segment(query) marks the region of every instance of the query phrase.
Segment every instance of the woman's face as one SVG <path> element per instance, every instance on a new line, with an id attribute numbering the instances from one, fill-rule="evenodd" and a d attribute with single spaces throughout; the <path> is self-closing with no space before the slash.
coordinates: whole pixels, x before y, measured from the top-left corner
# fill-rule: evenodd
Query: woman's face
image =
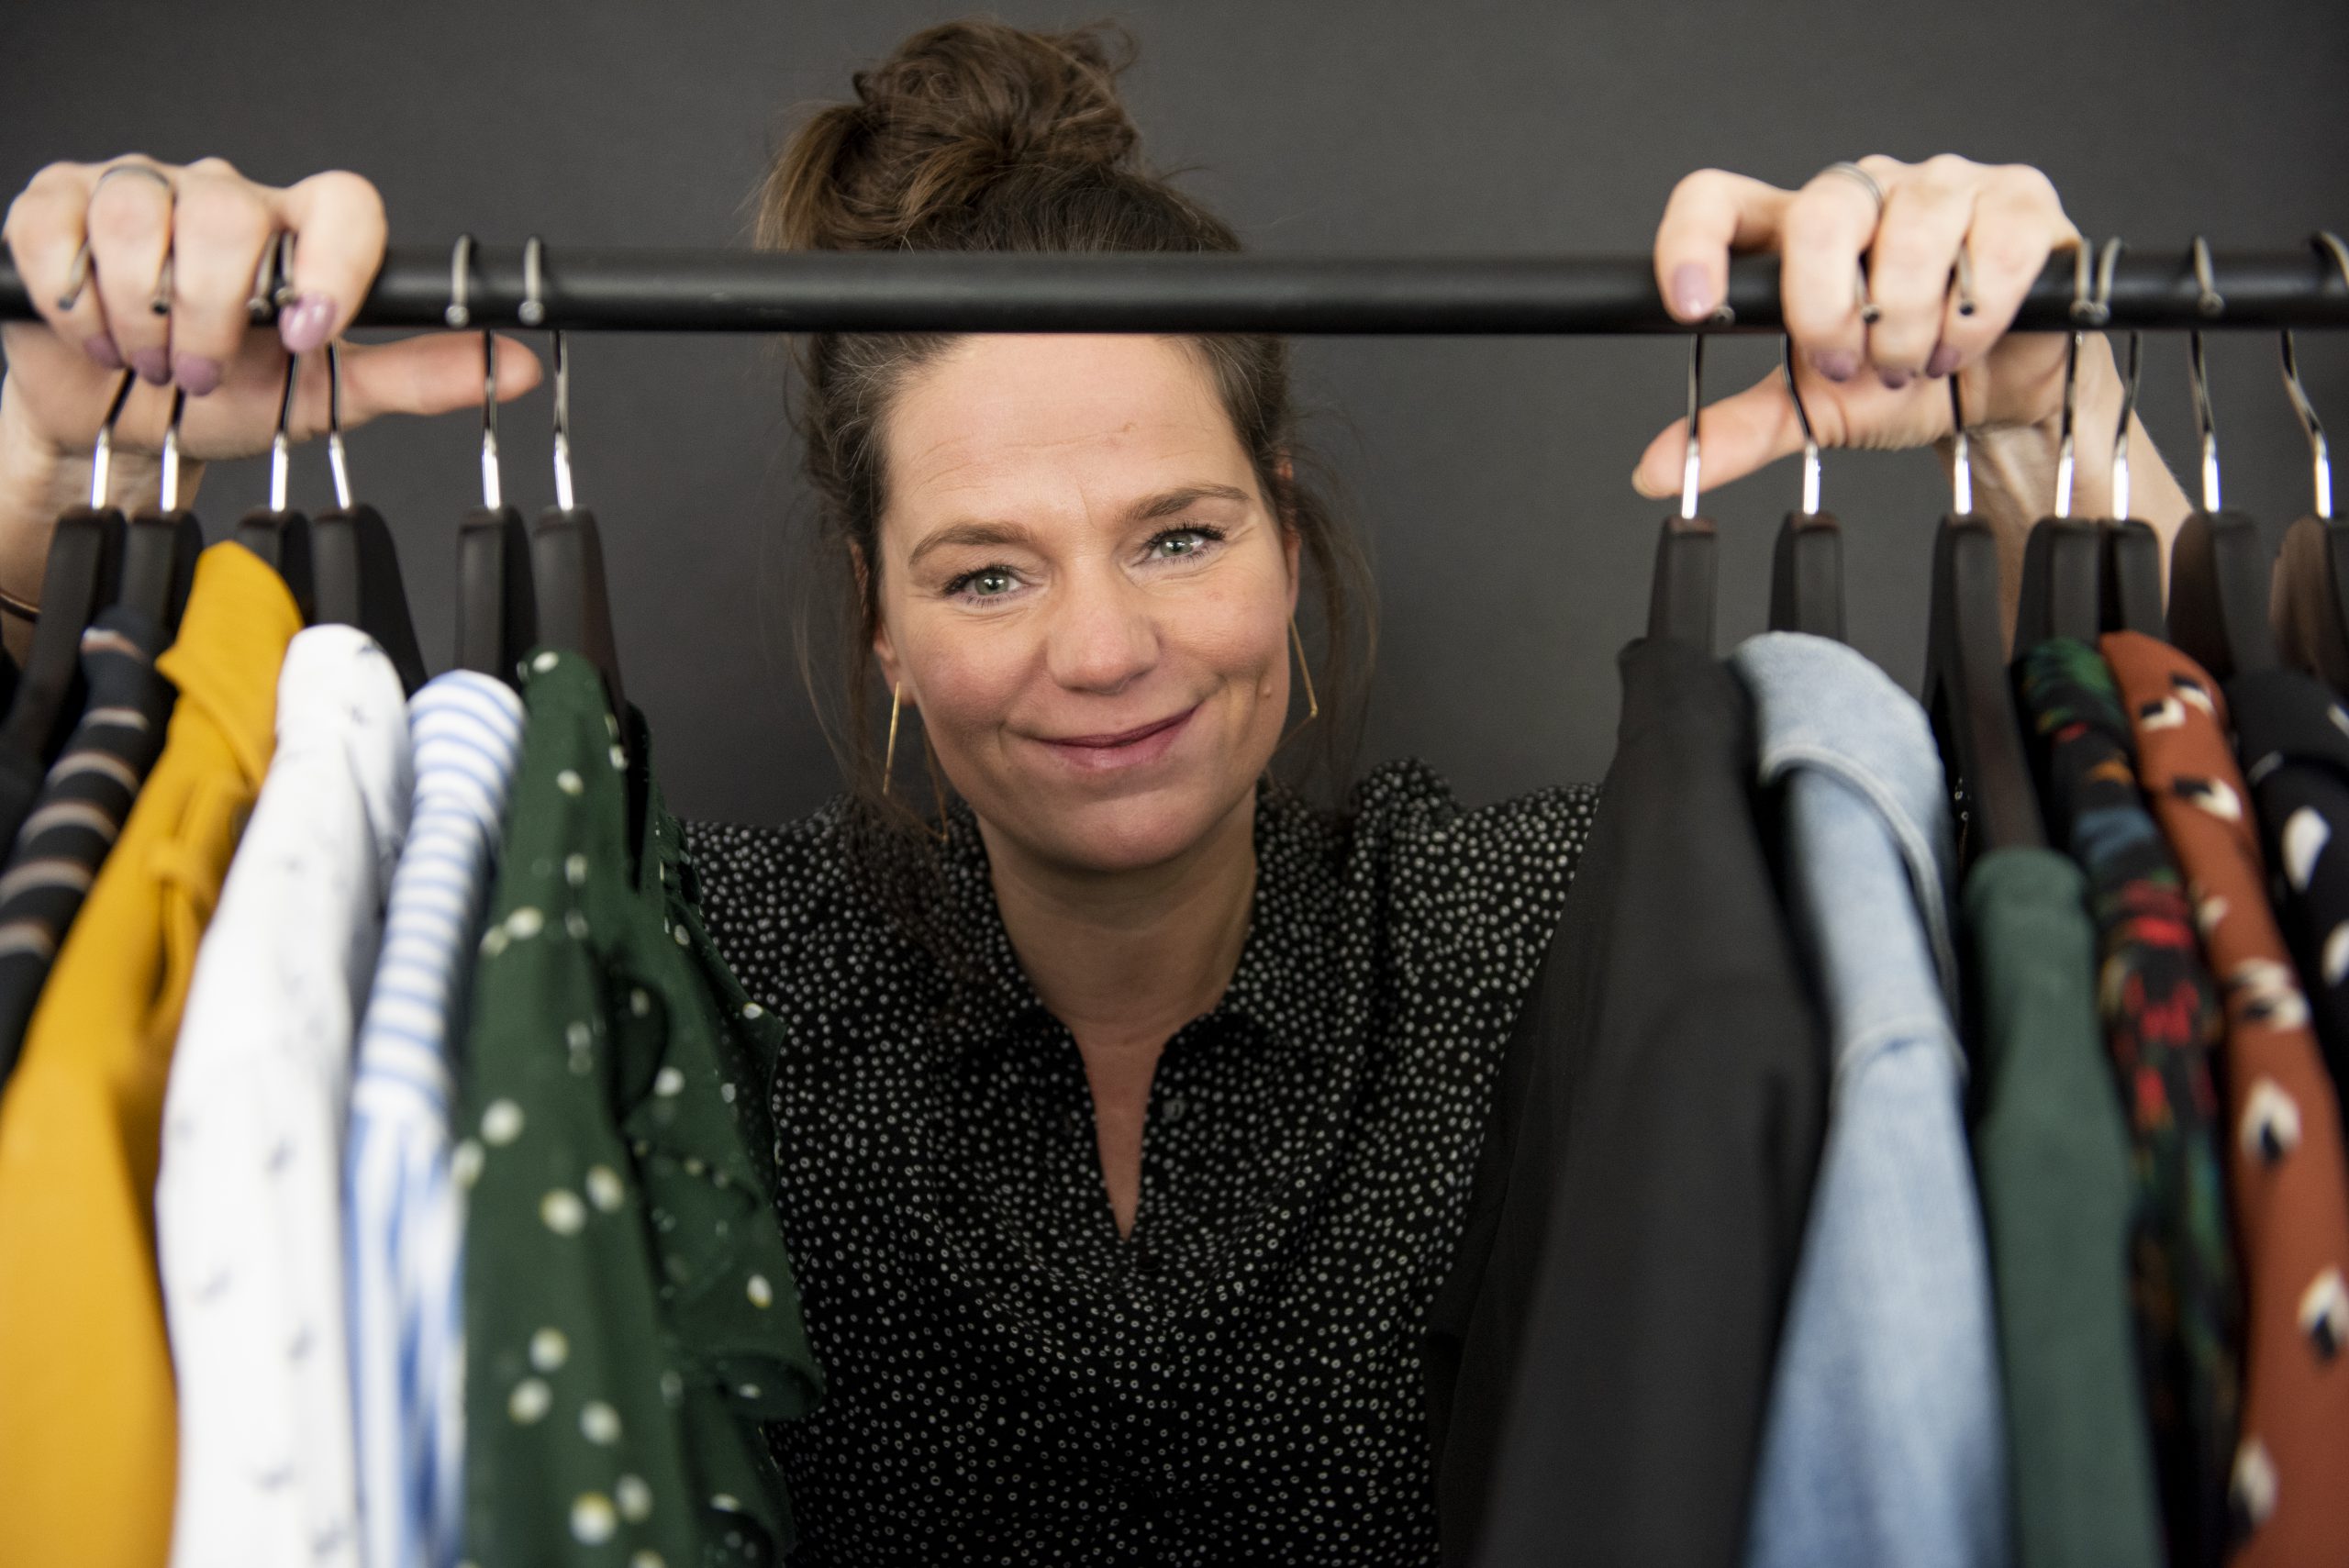
<path id="1" fill-rule="evenodd" d="M 1182 340 L 1147 336 L 969 336 L 908 378 L 883 429 L 886 509 L 879 528 L 881 626 L 874 643 L 885 674 L 919 710 L 945 773 L 984 821 L 1027 853 L 1063 872 L 1115 872 L 1164 863 L 1196 844 L 1246 804 L 1278 740 L 1288 698 L 1287 624 L 1296 598 L 1297 541 L 1273 515 L 1203 363 Z"/>

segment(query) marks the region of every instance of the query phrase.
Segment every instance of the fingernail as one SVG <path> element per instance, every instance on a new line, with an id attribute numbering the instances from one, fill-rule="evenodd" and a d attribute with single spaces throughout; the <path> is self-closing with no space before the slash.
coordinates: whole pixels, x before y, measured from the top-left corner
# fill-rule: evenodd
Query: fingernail
<path id="1" fill-rule="evenodd" d="M 1814 352 L 1811 356 L 1812 363 L 1821 375 L 1831 382 L 1841 383 L 1850 380 L 1856 373 L 1858 366 L 1857 355 L 1849 350 L 1831 350 Z"/>
<path id="2" fill-rule="evenodd" d="M 207 357 L 184 353 L 173 357 L 173 378 L 190 396 L 204 396 L 217 389 L 220 382 L 222 366 L 218 361 Z"/>
<path id="3" fill-rule="evenodd" d="M 1960 358 L 1959 351 L 1946 343 L 1936 346 L 1924 367 L 1926 376 L 1933 378 L 1944 377 L 1956 368 Z"/>
<path id="4" fill-rule="evenodd" d="M 107 371 L 119 371 L 123 366 L 123 360 L 117 348 L 107 334 L 98 333 L 85 339 L 83 346 L 86 353 L 95 363 Z"/>
<path id="5" fill-rule="evenodd" d="M 1698 263 L 1686 261 L 1674 270 L 1672 284 L 1675 311 L 1684 318 L 1696 319 L 1707 314 L 1712 304 L 1710 286 L 1704 268 Z"/>
<path id="6" fill-rule="evenodd" d="M 170 379 L 169 364 L 163 349 L 151 347 L 134 351 L 130 357 L 130 362 L 140 378 L 155 385 L 165 384 Z"/>
<path id="7" fill-rule="evenodd" d="M 317 349 L 325 342 L 333 312 L 332 300 L 321 295 L 305 293 L 280 317 L 281 338 L 288 350 L 298 354 Z"/>
<path id="8" fill-rule="evenodd" d="M 1887 389 L 1897 391 L 1905 388 L 1912 379 L 1910 373 L 1898 369 L 1878 368 L 1878 379 Z"/>

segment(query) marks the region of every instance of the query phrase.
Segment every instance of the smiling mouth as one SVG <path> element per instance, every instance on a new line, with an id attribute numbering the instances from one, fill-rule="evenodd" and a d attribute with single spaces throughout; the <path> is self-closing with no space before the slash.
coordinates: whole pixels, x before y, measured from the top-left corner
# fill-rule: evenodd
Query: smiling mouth
<path id="1" fill-rule="evenodd" d="M 1044 741 L 1047 745 L 1092 751 L 1107 751 L 1131 746 L 1181 725 L 1197 710 L 1195 706 L 1163 719 L 1124 731 L 1108 734 L 1049 739 Z"/>

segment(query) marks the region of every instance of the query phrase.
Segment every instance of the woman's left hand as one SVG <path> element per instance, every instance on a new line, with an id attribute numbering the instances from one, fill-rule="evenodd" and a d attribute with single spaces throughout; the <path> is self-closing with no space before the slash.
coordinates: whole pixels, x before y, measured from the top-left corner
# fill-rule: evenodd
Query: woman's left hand
<path id="1" fill-rule="evenodd" d="M 1719 170 L 1699 171 L 1678 183 L 1658 228 L 1653 259 L 1662 295 L 1676 317 L 1700 323 L 1723 300 L 1731 253 L 1776 250 L 1782 258 L 1781 297 L 1805 407 L 1820 445 L 1888 450 L 1932 445 L 1952 434 L 1951 400 L 1943 377 L 1959 374 L 1969 430 L 2045 426 L 2060 413 L 2066 337 L 2061 333 L 2008 334 L 2006 329 L 2053 252 L 2083 243 L 2046 175 L 2027 165 L 1984 165 L 1947 153 L 1913 165 L 1878 155 L 1857 161 L 1883 190 L 1881 209 L 1866 183 L 1847 172 L 1823 172 L 1796 192 Z M 1702 484 L 1709 490 L 1800 450 L 1800 432 L 1780 375 L 1776 371 L 1746 391 L 1708 405 L 1703 411 Z M 1652 498 L 1675 494 L 1681 485 L 1686 419 L 1657 435 L 1635 470 L 1634 486 Z M 1970 264 L 1972 311 L 1964 313 L 1954 284 L 1962 247 Z M 1859 279 L 1865 256 L 1867 296 L 1881 315 L 1864 323 Z M 2109 353 L 2093 372 L 2100 381 L 2110 375 Z"/>

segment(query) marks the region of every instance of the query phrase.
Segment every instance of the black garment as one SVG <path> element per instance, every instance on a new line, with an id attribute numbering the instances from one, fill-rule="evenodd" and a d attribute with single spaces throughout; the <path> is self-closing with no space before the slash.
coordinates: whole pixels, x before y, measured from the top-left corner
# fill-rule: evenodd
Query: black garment
<path id="1" fill-rule="evenodd" d="M 794 1568 L 906 1562 L 1423 1563 L 1435 1560 L 1436 1528 L 1419 1361 L 1426 1307 L 1455 1249 L 1500 1051 L 1554 926 L 1592 807 L 1588 789 L 1560 789 L 1464 814 L 1424 766 L 1402 763 L 1372 773 L 1341 819 L 1267 787 L 1256 803 L 1256 901 L 1237 971 L 1219 1005 L 1169 1040 L 1152 1084 L 1136 1225 L 1121 1240 L 1102 1183 L 1089 1091 L 1075 1041 L 1039 1003 L 1003 930 L 976 823 L 962 806 L 951 813 L 939 895 L 957 962 L 941 963 L 899 931 L 846 859 L 841 807 L 784 830 L 688 828 L 707 926 L 751 995 L 780 1015 L 787 1037 L 773 1082 L 781 1217 L 828 1399 L 808 1419 L 773 1429 L 801 1533 Z"/>
<path id="2" fill-rule="evenodd" d="M 1775 1354 L 1824 1129 L 1828 1048 L 1765 851 L 1757 809 L 1752 712 L 1740 681 L 1709 657 L 1668 642 L 1636 642 L 1623 654 L 1620 741 L 1584 862 L 1508 1062 L 1473 1196 L 1467 1242 L 1431 1315 L 1430 1364 L 1445 1562 L 1731 1564 L 1738 1559 Z"/>
<path id="3" fill-rule="evenodd" d="M 2298 670 L 2278 669 L 2237 676 L 2225 688 L 2245 779 L 2254 795 L 2271 884 L 2271 898 L 2294 957 L 2336 1095 L 2341 1095 L 2344 1124 L 2349 1124 L 2349 712 L 2319 680 Z"/>
<path id="4" fill-rule="evenodd" d="M 0 878 L 0 1084 L 13 1068 L 50 968 L 162 743 L 174 691 L 153 665 L 163 639 L 150 620 L 134 609 L 117 606 L 102 612 L 82 634 L 79 654 L 89 700 L 47 781 L 3 824 L 15 840 Z M 14 803 L 12 787 L 0 790 L 0 801 Z M 0 779 L 14 780 L 13 770 L 0 766 Z"/>

